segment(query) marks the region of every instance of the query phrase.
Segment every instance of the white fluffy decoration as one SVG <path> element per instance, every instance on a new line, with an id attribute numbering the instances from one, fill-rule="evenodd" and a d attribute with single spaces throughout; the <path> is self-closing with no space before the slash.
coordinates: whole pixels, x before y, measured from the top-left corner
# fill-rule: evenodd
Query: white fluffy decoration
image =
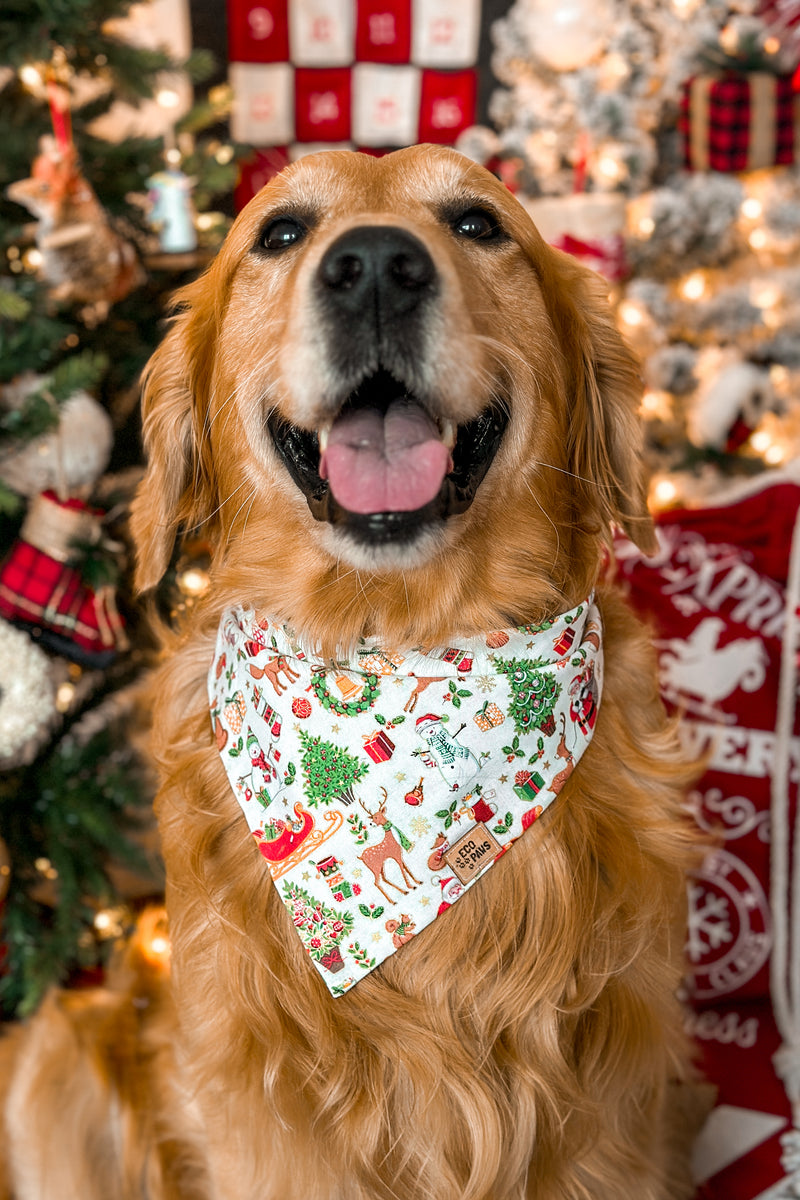
<path id="1" fill-rule="evenodd" d="M 60 406 L 60 426 L 29 442 L 6 444 L 0 454 L 0 477 L 7 486 L 24 496 L 33 496 L 49 488 L 64 489 L 72 495 L 87 491 L 106 470 L 113 445 L 113 429 L 111 420 L 105 409 L 85 391 L 78 391 Z M 3 389 L 3 400 L 12 407 L 40 384 L 41 378 L 28 374 L 16 383 Z"/>
<path id="2" fill-rule="evenodd" d="M 755 429 L 764 413 L 774 403 L 774 389 L 768 372 L 747 361 L 722 361 L 717 370 L 707 370 L 711 365 L 707 360 L 707 355 L 701 355 L 699 374 L 708 380 L 701 383 L 694 403 L 690 405 L 687 421 L 689 437 L 695 445 L 720 450 L 724 449 L 729 433 L 739 418 L 751 429 Z"/>
<path id="3" fill-rule="evenodd" d="M 55 681 L 49 658 L 26 634 L 4 621 L 0 621 L 0 763 L 4 766 L 28 764 L 46 739 L 57 718 Z"/>

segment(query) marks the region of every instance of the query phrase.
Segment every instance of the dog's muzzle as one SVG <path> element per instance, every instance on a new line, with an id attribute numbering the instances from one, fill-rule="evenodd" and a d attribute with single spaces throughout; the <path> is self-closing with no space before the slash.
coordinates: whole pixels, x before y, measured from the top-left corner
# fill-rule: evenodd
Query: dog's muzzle
<path id="1" fill-rule="evenodd" d="M 424 365 L 432 317 L 442 285 L 433 259 L 424 244 L 408 230 L 388 225 L 369 225 L 347 230 L 327 249 L 318 266 L 314 282 L 315 301 L 326 340 L 330 374 L 339 382 L 338 392 L 343 398 L 336 415 L 313 433 L 290 424 L 274 413 L 268 422 L 277 451 L 295 483 L 304 493 L 314 518 L 341 527 L 365 545 L 410 542 L 424 529 L 468 509 L 499 447 L 508 420 L 504 410 L 490 406 L 473 421 L 458 427 L 438 413 L 436 398 L 426 394 Z"/>

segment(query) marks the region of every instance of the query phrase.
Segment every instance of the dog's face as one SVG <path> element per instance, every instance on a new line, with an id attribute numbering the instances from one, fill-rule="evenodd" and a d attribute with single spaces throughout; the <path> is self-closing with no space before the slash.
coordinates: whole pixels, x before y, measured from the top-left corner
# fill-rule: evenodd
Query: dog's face
<path id="1" fill-rule="evenodd" d="M 151 465 L 134 510 L 141 586 L 151 586 L 164 571 L 177 524 L 207 523 L 219 533 L 227 555 L 255 570 L 254 556 L 274 560 L 274 539 L 280 539 L 289 571 L 291 553 L 318 587 L 326 570 L 367 572 L 372 590 L 401 573 L 405 589 L 458 574 L 466 591 L 465 556 L 482 570 L 493 559 L 504 579 L 511 575 L 513 559 L 544 558 L 536 572 L 565 594 L 570 569 L 564 554 L 588 560 L 571 575 L 592 574 L 599 542 L 616 520 L 645 548 L 653 535 L 646 516 L 634 411 L 639 388 L 637 369 L 612 325 L 600 281 L 544 243 L 517 202 L 491 174 L 444 147 L 415 147 L 380 158 L 332 151 L 301 160 L 270 183 L 241 214 L 211 270 L 180 296 L 186 308 L 152 362 L 145 397 L 145 436 Z M 507 586 L 505 601 L 486 598 L 486 611 L 524 619 Z M 374 595 L 367 605 L 377 626 L 379 602 Z"/>

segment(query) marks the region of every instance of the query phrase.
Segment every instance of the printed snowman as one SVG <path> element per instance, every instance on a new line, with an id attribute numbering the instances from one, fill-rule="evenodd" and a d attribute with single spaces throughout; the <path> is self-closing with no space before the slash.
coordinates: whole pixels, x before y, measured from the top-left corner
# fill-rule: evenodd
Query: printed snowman
<path id="1" fill-rule="evenodd" d="M 427 743 L 428 751 L 422 753 L 423 762 L 430 766 L 436 766 L 450 791 L 459 791 L 469 783 L 479 773 L 479 763 L 472 751 L 457 741 L 458 734 L 465 728 L 464 724 L 452 735 L 447 732 L 441 717 L 434 714 L 426 714 L 416 720 L 416 733 Z"/>

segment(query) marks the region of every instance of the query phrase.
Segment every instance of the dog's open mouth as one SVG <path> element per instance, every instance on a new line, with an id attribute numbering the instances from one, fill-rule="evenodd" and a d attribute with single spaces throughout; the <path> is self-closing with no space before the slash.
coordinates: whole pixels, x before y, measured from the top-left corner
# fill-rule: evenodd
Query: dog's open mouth
<path id="1" fill-rule="evenodd" d="M 506 411 L 492 404 L 470 422 L 459 426 L 433 417 L 423 402 L 409 394 L 404 384 L 382 369 L 366 378 L 348 398 L 334 420 L 312 434 L 272 414 L 267 423 L 275 446 L 295 484 L 304 494 L 315 519 L 344 527 L 360 540 L 371 544 L 412 539 L 422 528 L 468 509 L 498 450 L 508 421 Z"/>

